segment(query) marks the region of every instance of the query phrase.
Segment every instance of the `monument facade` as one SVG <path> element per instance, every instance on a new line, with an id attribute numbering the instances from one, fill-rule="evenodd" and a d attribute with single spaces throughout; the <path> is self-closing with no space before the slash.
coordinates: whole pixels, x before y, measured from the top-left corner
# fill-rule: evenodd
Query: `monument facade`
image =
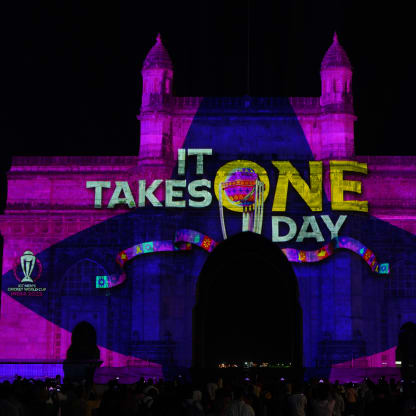
<path id="1" fill-rule="evenodd" d="M 4 239 L 0 326 L 0 358 L 64 359 L 73 327 L 82 320 L 94 325 L 105 366 L 141 365 L 144 361 L 181 367 L 192 366 L 193 311 L 199 277 L 205 261 L 223 240 L 246 230 L 261 235 L 281 248 L 295 270 L 302 313 L 304 367 L 350 365 L 351 360 L 363 367 L 395 366 L 394 350 L 401 325 L 416 321 L 416 261 L 413 254 L 416 247 L 416 156 L 357 156 L 354 151 L 353 71 L 348 57 L 336 35 L 321 62 L 321 97 L 177 97 L 172 94 L 173 64 L 159 35 L 142 66 L 143 88 L 140 115 L 140 152 L 134 156 L 48 156 L 14 157 L 8 176 L 7 207 L 0 219 L 0 230 Z"/>

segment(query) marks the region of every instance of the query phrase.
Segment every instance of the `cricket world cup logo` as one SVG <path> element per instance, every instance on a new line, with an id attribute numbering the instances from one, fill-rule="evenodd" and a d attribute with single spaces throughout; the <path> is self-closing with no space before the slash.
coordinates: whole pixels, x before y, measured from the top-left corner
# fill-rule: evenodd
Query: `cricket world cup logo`
<path id="1" fill-rule="evenodd" d="M 33 283 L 38 280 L 42 272 L 42 266 L 40 262 L 33 253 L 32 251 L 26 250 L 20 258 L 16 260 L 15 266 L 13 270 L 15 277 L 19 282 L 24 283 Z"/>
<path id="2" fill-rule="evenodd" d="M 266 171 L 259 165 L 251 161 L 243 160 L 238 160 L 227 163 L 218 170 L 215 180 L 215 190 L 219 203 L 220 219 L 223 237 L 226 239 L 227 235 L 224 216 L 224 206 L 230 210 L 242 213 L 242 231 L 250 231 L 261 235 L 263 221 L 264 203 L 269 191 L 269 180 Z"/>

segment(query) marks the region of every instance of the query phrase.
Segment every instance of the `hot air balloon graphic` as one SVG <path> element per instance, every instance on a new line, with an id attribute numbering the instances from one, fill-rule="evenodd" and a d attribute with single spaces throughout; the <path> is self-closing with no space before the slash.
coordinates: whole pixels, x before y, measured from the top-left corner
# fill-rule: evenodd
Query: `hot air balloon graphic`
<path id="1" fill-rule="evenodd" d="M 230 170 L 225 176 L 225 180 L 218 181 L 218 195 L 221 225 L 223 237 L 227 238 L 224 216 L 224 206 L 232 210 L 242 212 L 242 231 L 250 231 L 261 235 L 262 228 L 265 193 L 265 183 L 260 179 L 259 175 L 252 167 L 248 167 L 243 165 Z"/>

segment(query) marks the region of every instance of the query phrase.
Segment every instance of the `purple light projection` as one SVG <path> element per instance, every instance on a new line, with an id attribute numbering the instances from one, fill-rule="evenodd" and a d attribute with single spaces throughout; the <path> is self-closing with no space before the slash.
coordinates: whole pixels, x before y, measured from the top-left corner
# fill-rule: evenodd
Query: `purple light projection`
<path id="1" fill-rule="evenodd" d="M 189 132 L 203 100 L 197 97 L 173 97 L 172 92 L 173 66 L 159 36 L 142 67 L 143 89 L 141 112 L 138 118 L 141 123 L 140 152 L 138 157 L 56 157 L 45 160 L 39 157 L 30 158 L 14 157 L 8 180 L 8 197 L 5 215 L 0 218 L 0 229 L 4 238 L 3 275 L 13 269 L 16 259 L 29 249 L 36 256 L 65 240 L 126 212 L 121 208 L 92 210 L 93 191 L 86 188 L 85 181 L 129 181 L 133 177 L 143 179 L 149 184 L 158 179 L 171 179 L 175 174 L 178 150 L 184 147 Z M 354 115 L 352 105 L 352 70 L 347 56 L 336 35 L 322 62 L 321 69 L 322 88 L 320 97 L 295 97 L 288 100 L 308 145 L 307 153 L 312 153 L 314 160 L 324 160 L 325 169 L 329 159 L 347 159 L 367 163 L 371 170 L 365 181 L 361 198 L 368 201 L 370 206 L 369 216 L 416 235 L 415 209 L 415 157 L 355 157 L 354 152 Z M 0 325 L 0 359 L 63 359 L 70 342 L 70 331 L 12 298 L 2 286 Z M 149 366 L 161 372 L 161 366 L 138 356 L 121 353 L 100 344 L 101 357 L 106 367 Z M 358 363 L 366 367 L 394 366 L 394 346 L 386 350 L 334 364 L 333 369 L 352 367 Z M 158 240 L 161 236 L 153 235 L 146 239 L 140 239 L 126 246 L 136 250 L 140 242 Z M 211 126 L 214 140 L 223 140 L 220 127 Z M 311 365 L 313 354 L 317 354 L 316 347 L 308 345 L 304 349 L 310 354 L 307 365 Z M 102 189 L 103 206 L 108 204 L 111 194 Z M 324 182 L 327 201 L 331 198 L 328 177 Z M 162 187 L 154 193 L 161 202 L 165 198 Z M 171 125 L 164 113 L 171 111 L 175 116 Z M 293 137 L 292 150 L 295 155 L 298 145 Z M 333 331 L 342 335 L 349 331 L 338 328 Z M 234 152 L 251 153 L 235 146 Z M 396 213 L 398 200 L 403 210 Z M 288 152 L 283 158 L 290 159 L 292 154 Z M 218 99 L 218 109 L 225 105 Z M 348 192 L 345 199 L 355 199 Z M 211 143 L 204 143 L 205 148 L 211 147 Z M 412 319 L 410 308 L 407 318 Z M 47 214 L 52 208 L 54 215 Z M 161 114 L 154 118 L 155 111 Z M 216 234 L 212 237 L 219 241 Z M 369 247 L 376 252 L 376 247 Z M 354 273 L 348 269 L 346 273 Z"/>

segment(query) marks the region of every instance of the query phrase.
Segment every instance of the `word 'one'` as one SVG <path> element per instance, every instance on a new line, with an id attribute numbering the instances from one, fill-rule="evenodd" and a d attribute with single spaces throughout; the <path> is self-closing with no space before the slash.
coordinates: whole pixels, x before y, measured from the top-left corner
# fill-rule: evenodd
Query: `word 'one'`
<path id="1" fill-rule="evenodd" d="M 211 181 L 207 179 L 198 179 L 188 183 L 186 179 L 172 180 L 155 179 L 150 184 L 143 180 L 138 180 L 134 186 L 134 192 L 138 191 L 137 203 L 133 195 L 132 189 L 127 181 L 116 181 L 107 208 L 113 208 L 119 205 L 124 205 L 129 208 L 144 207 L 146 202 L 155 207 L 170 207 L 183 208 L 187 207 L 202 208 L 209 206 L 212 202 Z M 279 173 L 275 189 L 272 207 L 272 212 L 286 211 L 289 183 L 312 211 L 322 211 L 323 191 L 323 161 L 309 161 L 309 184 L 305 181 L 290 161 L 271 161 L 272 165 L 277 169 Z M 344 200 L 344 192 L 362 193 L 361 181 L 344 179 L 344 173 L 352 173 L 367 174 L 367 164 L 354 161 L 333 160 L 329 161 L 329 176 L 331 195 L 331 210 L 368 212 L 368 201 Z M 195 175 L 204 175 L 204 156 L 212 156 L 212 149 L 178 149 L 178 176 L 186 175 L 187 156 L 196 156 L 196 164 Z M 267 173 L 264 168 L 254 162 L 242 160 L 235 160 L 224 165 L 218 169 L 214 183 L 225 180 L 231 173 L 229 166 L 244 168 L 249 164 L 258 175 L 260 179 L 267 184 L 265 191 L 265 200 L 269 192 L 268 185 L 269 181 Z M 103 208 L 103 189 L 111 189 L 113 186 L 111 181 L 86 181 L 86 188 L 94 188 L 94 208 Z M 164 193 L 160 186 L 163 182 L 165 188 Z M 164 194 L 164 205 L 161 203 L 162 195 Z M 188 198 L 184 197 L 187 190 Z"/>

